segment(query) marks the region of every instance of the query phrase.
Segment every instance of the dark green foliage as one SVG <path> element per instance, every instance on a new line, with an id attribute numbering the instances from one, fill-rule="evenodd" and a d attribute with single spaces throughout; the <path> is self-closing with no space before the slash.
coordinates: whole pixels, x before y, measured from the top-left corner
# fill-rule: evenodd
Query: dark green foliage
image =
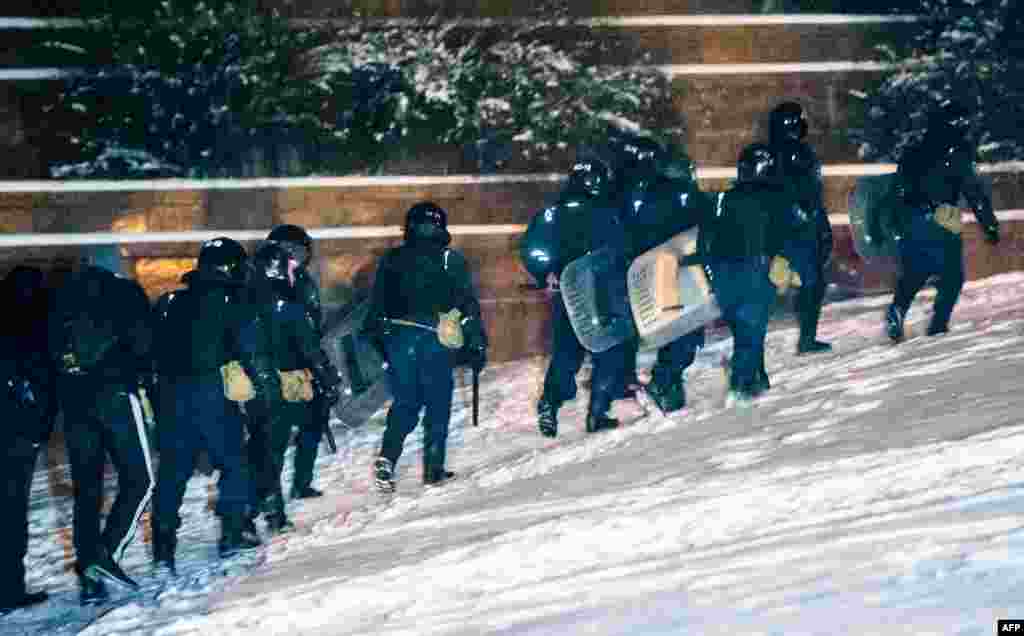
<path id="1" fill-rule="evenodd" d="M 256 0 L 94 0 L 85 11 L 88 27 L 59 31 L 40 50 L 68 52 L 67 66 L 85 66 L 86 72 L 71 79 L 47 109 L 55 121 L 51 173 L 57 177 L 239 176 L 375 173 L 389 161 L 414 160 L 413 170 L 445 165 L 430 158 L 434 152 L 488 173 L 515 162 L 551 168 L 581 144 L 599 144 L 609 125 L 658 130 L 662 136 L 677 137 L 682 128 L 673 122 L 669 81 L 654 69 L 595 67 L 583 61 L 607 41 L 595 42 L 584 29 L 571 38 L 552 37 L 552 30 L 572 27 L 561 8 L 516 27 L 480 25 L 463 20 L 422 20 L 396 25 L 352 19 L 345 28 L 329 30 L 294 24 Z"/>
<path id="2" fill-rule="evenodd" d="M 918 22 L 915 35 L 906 47 L 891 47 L 886 50 L 891 61 L 900 67 L 883 80 L 877 89 L 864 96 L 864 129 L 858 139 L 862 156 L 871 160 L 896 160 L 906 146 L 922 136 L 927 118 L 943 100 L 952 99 L 967 106 L 972 112 L 972 137 L 978 146 L 980 158 L 988 160 L 1018 159 L 1024 156 L 1024 50 L 1021 45 L 1022 13 L 1019 3 L 1008 0 L 919 0 L 917 14 L 932 17 Z"/>

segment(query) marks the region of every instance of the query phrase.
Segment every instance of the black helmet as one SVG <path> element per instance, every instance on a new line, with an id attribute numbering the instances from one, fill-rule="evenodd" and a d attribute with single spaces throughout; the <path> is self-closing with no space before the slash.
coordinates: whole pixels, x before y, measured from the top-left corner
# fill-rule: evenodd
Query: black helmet
<path id="1" fill-rule="evenodd" d="M 607 194 L 610 187 L 611 175 L 610 170 L 605 162 L 595 157 L 588 157 L 577 160 L 570 170 L 566 189 L 573 193 L 581 193 L 591 198 L 598 198 Z"/>
<path id="2" fill-rule="evenodd" d="M 807 135 L 808 125 L 801 106 L 797 102 L 787 101 L 776 106 L 770 113 L 769 134 L 771 142 L 776 143 L 787 141 L 800 141 Z"/>
<path id="3" fill-rule="evenodd" d="M 313 240 L 304 228 L 293 224 L 283 224 L 275 227 L 267 236 L 267 240 L 281 243 L 287 248 L 291 248 L 293 256 L 298 260 L 303 267 L 307 267 L 311 258 L 313 249 Z"/>
<path id="4" fill-rule="evenodd" d="M 441 207 L 432 202 L 427 201 L 416 204 L 409 209 L 406 216 L 406 222 L 404 230 L 404 237 L 406 241 L 414 241 L 418 240 L 446 245 L 450 243 L 451 237 L 447 230 L 447 214 Z"/>
<path id="5" fill-rule="evenodd" d="M 290 281 L 288 273 L 290 260 L 296 260 L 284 245 L 275 241 L 266 241 L 258 248 L 253 257 L 253 270 L 259 276 L 268 280 Z"/>
<path id="6" fill-rule="evenodd" d="M 665 160 L 665 150 L 657 141 L 648 137 L 634 136 L 625 140 L 621 147 L 621 151 L 623 155 L 622 166 L 625 177 L 632 180 L 644 178 L 651 178 L 660 173 L 662 164 Z"/>
<path id="7" fill-rule="evenodd" d="M 757 143 L 746 146 L 741 153 L 737 162 L 737 179 L 740 183 L 763 182 L 770 181 L 775 177 L 776 167 L 776 157 L 771 147 L 762 143 Z"/>
<path id="8" fill-rule="evenodd" d="M 225 237 L 217 237 L 203 243 L 200 249 L 197 266 L 200 271 L 219 271 L 235 281 L 241 281 L 245 279 L 245 267 L 247 255 L 243 246 L 235 240 Z"/>

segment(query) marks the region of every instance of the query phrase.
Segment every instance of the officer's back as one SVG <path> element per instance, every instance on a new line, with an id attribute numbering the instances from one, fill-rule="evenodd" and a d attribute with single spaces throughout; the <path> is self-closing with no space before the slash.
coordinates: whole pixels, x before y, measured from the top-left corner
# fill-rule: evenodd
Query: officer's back
<path id="1" fill-rule="evenodd" d="M 240 286 L 220 276 L 196 270 L 188 273 L 183 279 L 187 288 L 168 294 L 160 328 L 157 350 L 157 365 L 159 374 L 172 377 L 205 375 L 219 372 L 220 366 L 237 356 L 232 333 L 237 333 L 240 312 L 244 310 L 244 294 Z"/>
<path id="2" fill-rule="evenodd" d="M 141 371 L 147 367 L 152 343 L 149 301 L 136 281 L 118 277 L 106 270 L 92 265 L 84 265 L 70 274 L 55 293 L 49 324 L 49 348 L 62 377 L 72 377 L 134 387 Z"/>

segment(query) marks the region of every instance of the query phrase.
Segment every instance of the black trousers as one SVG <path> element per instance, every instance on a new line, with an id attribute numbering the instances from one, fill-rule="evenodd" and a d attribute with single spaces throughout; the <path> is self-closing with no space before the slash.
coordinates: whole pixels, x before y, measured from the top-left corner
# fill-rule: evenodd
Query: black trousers
<path id="1" fill-rule="evenodd" d="M 962 238 L 923 216 L 917 216 L 910 223 L 900 247 L 901 271 L 892 303 L 905 315 L 916 295 L 932 276 L 936 276 L 936 296 L 933 308 L 933 314 L 928 330 L 934 332 L 946 330 L 954 307 L 959 297 L 965 278 L 962 251 Z"/>
<path id="2" fill-rule="evenodd" d="M 541 400 L 553 405 L 556 409 L 566 402 L 575 398 L 577 391 L 576 375 L 581 368 L 587 352 L 577 339 L 560 296 L 556 295 L 552 299 L 552 350 L 550 362 L 545 377 Z M 636 343 L 626 342 L 600 353 L 592 354 L 591 398 L 590 407 L 593 412 L 599 414 L 606 413 L 612 402 L 622 396 L 629 367 L 628 357 L 635 359 Z"/>
<path id="3" fill-rule="evenodd" d="M 720 260 L 713 262 L 715 295 L 721 308 L 723 320 L 727 323 L 733 336 L 733 352 L 730 382 L 730 388 L 738 392 L 752 396 L 762 391 L 768 379 L 764 373 L 764 345 L 767 329 L 776 291 L 768 277 L 767 258 Z"/>
<path id="4" fill-rule="evenodd" d="M 147 430 L 137 397 L 122 386 L 104 383 L 88 377 L 61 376 L 58 381 L 58 394 L 64 414 L 65 436 L 74 488 L 73 540 L 79 565 L 84 568 L 98 557 L 101 549 L 105 549 L 116 561 L 134 538 L 140 517 L 151 497 L 153 486 L 153 471 Z M 101 507 L 103 496 L 103 478 L 107 455 L 118 472 L 118 492 L 101 533 Z"/>
<path id="5" fill-rule="evenodd" d="M 299 425 L 296 441 L 296 447 L 293 460 L 293 489 L 303 489 L 311 485 L 313 477 L 313 471 L 319 446 L 324 434 L 325 427 L 329 424 L 330 410 L 323 405 L 319 397 L 310 403 L 310 415 L 303 419 Z"/>
<path id="6" fill-rule="evenodd" d="M 282 476 L 287 448 L 291 439 L 292 427 L 296 426 L 301 431 L 312 417 L 312 403 L 300 402 L 281 402 L 273 408 L 273 412 L 268 412 L 253 402 L 248 402 L 246 407 L 249 413 L 249 429 L 250 435 L 247 451 L 252 488 L 253 503 L 257 506 L 269 496 L 276 495 L 283 501 Z"/>
<path id="7" fill-rule="evenodd" d="M 389 364 L 388 374 L 394 399 L 388 414 L 381 447 L 380 455 L 396 463 L 401 455 L 405 438 L 418 426 L 421 409 L 423 411 L 424 441 L 424 467 L 442 469 L 446 466 L 447 442 L 454 388 L 453 368 L 454 360 L 453 352 L 441 345 L 435 332 L 411 326 L 397 326 L 387 342 Z"/>
<path id="8" fill-rule="evenodd" d="M 154 525 L 169 531 L 180 526 L 179 512 L 188 482 L 194 472 L 199 451 L 205 448 L 214 466 L 219 470 L 217 515 L 242 515 L 247 511 L 250 500 L 250 481 L 247 464 L 243 455 L 244 420 L 237 406 L 225 398 L 219 372 L 208 376 L 162 380 L 162 398 L 168 401 L 161 409 L 162 418 L 158 423 L 157 439 L 160 459 L 154 504 Z"/>
<path id="9" fill-rule="evenodd" d="M 698 349 L 705 344 L 705 329 L 702 327 L 683 336 L 664 346 L 658 350 L 655 364 L 652 370 L 652 381 L 661 386 L 668 386 L 674 383 L 682 381 L 682 373 L 694 362 Z"/>
<path id="10" fill-rule="evenodd" d="M 0 462 L 0 505 L 5 513 L 0 521 L 0 607 L 11 606 L 25 594 L 25 568 L 24 561 L 28 546 L 28 510 L 32 479 L 38 450 L 32 441 L 4 434 L 0 436 L 5 452 L 4 462 Z M 3 421 L 10 423 L 12 419 L 19 417 L 16 409 L 4 408 Z"/>
<path id="11" fill-rule="evenodd" d="M 783 255 L 789 259 L 791 268 L 798 273 L 801 279 L 801 285 L 797 290 L 795 302 L 801 342 L 810 342 L 817 339 L 817 330 L 827 285 L 825 266 L 829 254 L 824 252 L 816 239 L 794 239 L 786 242 L 783 248 Z"/>

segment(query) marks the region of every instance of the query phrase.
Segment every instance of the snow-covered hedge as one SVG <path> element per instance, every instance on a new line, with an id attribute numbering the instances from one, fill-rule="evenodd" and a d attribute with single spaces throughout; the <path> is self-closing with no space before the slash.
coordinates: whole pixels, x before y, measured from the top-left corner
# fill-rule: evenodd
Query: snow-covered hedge
<path id="1" fill-rule="evenodd" d="M 595 47 L 609 45 L 584 38 L 561 43 L 550 37 L 552 23 L 540 21 L 516 28 L 471 26 L 459 21 L 436 22 L 426 21 L 410 26 L 380 28 L 371 24 L 355 24 L 337 33 L 333 42 L 316 50 L 310 59 L 319 79 L 329 85 L 359 69 L 373 67 L 387 70 L 401 77 L 402 91 L 396 98 L 392 132 L 400 137 L 422 138 L 426 132 L 438 143 L 476 148 L 477 159 L 498 168 L 513 153 L 543 161 L 574 145 L 602 143 L 610 126 L 633 130 L 657 129 L 657 135 L 673 138 L 682 134 L 681 126 L 661 125 L 671 119 L 670 84 L 660 72 L 634 64 L 615 68 L 591 66 L 583 62 Z"/>
<path id="2" fill-rule="evenodd" d="M 859 139 L 861 157 L 871 160 L 890 160 L 898 158 L 903 148 L 922 135 L 927 116 L 943 99 L 956 99 L 973 110 L 972 131 L 982 159 L 995 160 L 1024 158 L 1024 38 L 1023 3 L 1013 0 L 918 0 L 917 14 L 932 18 L 919 21 L 916 35 L 907 47 L 890 47 L 885 49 L 890 60 L 900 66 L 874 90 L 863 94 L 865 119 L 863 132 Z"/>
<path id="3" fill-rule="evenodd" d="M 419 157 L 428 165 L 430 153 L 453 148 L 480 171 L 493 171 L 517 161 L 554 169 L 579 144 L 599 143 L 609 126 L 657 131 L 657 135 L 678 141 L 682 130 L 674 121 L 669 81 L 655 70 L 640 68 L 641 58 L 617 68 L 599 68 L 584 63 L 596 47 L 614 44 L 587 37 L 555 38 L 551 27 L 571 28 L 564 2 L 541 8 L 546 18 L 512 28 L 460 21 L 420 20 L 391 25 L 355 19 L 342 28 L 296 27 L 274 12 L 258 9 L 256 0 L 105 0 L 84 40 L 49 44 L 91 52 L 83 57 L 105 61 L 91 73 L 72 80 L 51 107 L 74 124 L 65 130 L 64 153 L 50 166 L 53 176 L 228 176 L 250 174 L 339 174 L 376 172 L 395 158 Z"/>

